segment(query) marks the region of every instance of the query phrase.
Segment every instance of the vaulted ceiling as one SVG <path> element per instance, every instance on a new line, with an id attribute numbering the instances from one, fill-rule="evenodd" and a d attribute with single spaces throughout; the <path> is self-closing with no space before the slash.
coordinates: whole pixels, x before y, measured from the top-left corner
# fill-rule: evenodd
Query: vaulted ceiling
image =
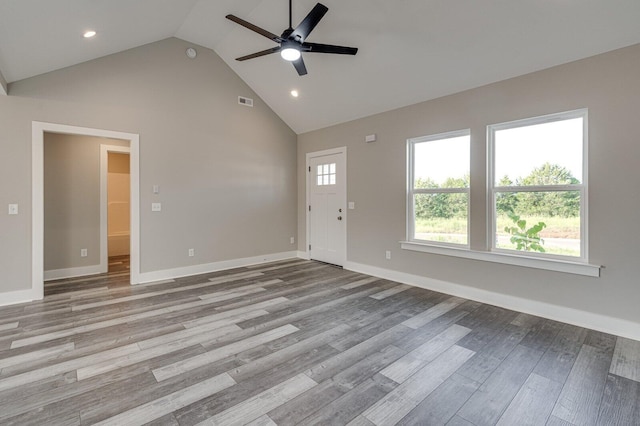
<path id="1" fill-rule="evenodd" d="M 0 72 L 9 83 L 166 38 L 175 37 L 213 49 L 297 134 L 423 101 L 634 44 L 640 43 L 640 0 L 321 0 L 330 10 L 306 41 L 359 47 L 357 56 L 310 54 L 304 56 L 309 74 L 301 77 L 277 54 L 242 62 L 235 61 L 236 57 L 275 46 L 273 42 L 224 19 L 229 12 L 279 35 L 288 25 L 288 1 L 282 0 L 0 0 Z M 293 26 L 303 19 L 317 0 L 293 0 Z M 95 29 L 99 34 L 88 41 L 81 36 L 86 29 Z M 290 96 L 292 88 L 301 92 L 297 100 Z"/>

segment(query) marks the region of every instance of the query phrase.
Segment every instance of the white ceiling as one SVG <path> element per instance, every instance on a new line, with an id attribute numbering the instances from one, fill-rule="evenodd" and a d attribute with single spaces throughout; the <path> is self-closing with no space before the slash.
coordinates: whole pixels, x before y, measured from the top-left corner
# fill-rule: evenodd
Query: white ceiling
<path id="1" fill-rule="evenodd" d="M 0 71 L 8 83 L 173 36 L 213 49 L 297 133 L 301 133 L 445 95 L 586 57 L 640 42 L 640 0 L 320 0 L 330 9 L 307 41 L 359 47 L 357 56 L 310 54 L 304 56 L 309 74 L 302 77 L 276 54 L 243 62 L 234 61 L 236 57 L 275 46 L 272 42 L 225 19 L 226 14 L 231 13 L 279 35 L 288 25 L 288 1 L 283 0 L 0 0 Z M 317 0 L 293 0 L 294 28 L 315 4 Z M 87 29 L 94 29 L 99 33 L 94 39 L 86 40 L 80 35 Z M 288 93 L 295 88 L 301 96 L 294 100 Z"/>

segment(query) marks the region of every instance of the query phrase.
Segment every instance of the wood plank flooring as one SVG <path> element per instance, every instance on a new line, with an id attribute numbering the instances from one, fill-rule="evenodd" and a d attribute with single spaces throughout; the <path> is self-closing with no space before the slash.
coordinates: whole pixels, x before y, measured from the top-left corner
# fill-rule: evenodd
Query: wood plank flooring
<path id="1" fill-rule="evenodd" d="M 44 301 L 0 308 L 0 425 L 8 425 L 318 425 L 518 425 L 640 425 L 640 343 L 602 333 L 348 271 L 322 263 L 293 259 L 137 286 L 128 286 L 128 259 L 110 259 L 110 274 L 47 282 Z"/>

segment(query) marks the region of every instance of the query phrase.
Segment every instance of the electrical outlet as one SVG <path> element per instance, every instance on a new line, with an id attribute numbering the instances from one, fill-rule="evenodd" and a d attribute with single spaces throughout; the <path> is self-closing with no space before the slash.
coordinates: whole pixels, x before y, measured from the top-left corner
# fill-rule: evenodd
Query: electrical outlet
<path id="1" fill-rule="evenodd" d="M 8 207 L 8 214 L 11 215 L 17 215 L 18 213 L 18 204 L 9 204 Z"/>
<path id="2" fill-rule="evenodd" d="M 160 212 L 161 210 L 161 203 L 152 203 L 152 209 L 151 207 L 152 212 Z"/>
<path id="3" fill-rule="evenodd" d="M 81 257 L 87 257 L 88 255 L 88 251 L 85 247 L 84 249 L 81 249 Z"/>
<path id="4" fill-rule="evenodd" d="M 295 239 L 294 237 L 290 237 L 290 244 L 294 244 L 295 243 Z"/>
<path id="5" fill-rule="evenodd" d="M 188 256 L 191 257 L 195 256 L 195 250 L 192 248 L 188 250 Z"/>
<path id="6" fill-rule="evenodd" d="M 387 260 L 391 260 L 391 251 L 389 250 L 387 250 L 385 254 Z"/>

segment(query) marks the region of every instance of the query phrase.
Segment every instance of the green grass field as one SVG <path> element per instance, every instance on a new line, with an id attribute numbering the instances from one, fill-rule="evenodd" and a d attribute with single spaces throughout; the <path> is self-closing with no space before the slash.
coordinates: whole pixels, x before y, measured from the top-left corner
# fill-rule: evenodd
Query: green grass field
<path id="1" fill-rule="evenodd" d="M 578 239 L 580 234 L 580 218 L 542 217 L 523 217 L 520 218 L 526 220 L 528 226 L 532 226 L 539 222 L 543 222 L 548 226 L 539 234 L 544 238 L 561 238 Z M 448 219 L 434 218 L 428 219 L 416 219 L 416 233 L 423 233 L 466 234 L 467 224 L 467 220 L 456 218 Z M 506 226 L 513 226 L 513 222 L 507 216 L 498 216 L 497 227 L 498 234 L 507 234 L 503 231 Z"/>
<path id="2" fill-rule="evenodd" d="M 544 239 L 554 239 L 545 242 L 543 246 L 547 253 L 568 256 L 579 256 L 580 218 L 544 217 L 524 217 L 520 218 L 526 220 L 528 228 L 540 222 L 544 222 L 547 226 L 539 235 Z M 466 243 L 467 223 L 466 219 L 418 218 L 416 222 L 415 234 L 429 234 L 428 240 L 456 243 Z M 513 222 L 506 216 L 499 216 L 497 222 L 498 248 L 510 249 L 514 246 L 506 239 L 510 236 L 503 229 L 508 226 L 513 226 Z"/>

